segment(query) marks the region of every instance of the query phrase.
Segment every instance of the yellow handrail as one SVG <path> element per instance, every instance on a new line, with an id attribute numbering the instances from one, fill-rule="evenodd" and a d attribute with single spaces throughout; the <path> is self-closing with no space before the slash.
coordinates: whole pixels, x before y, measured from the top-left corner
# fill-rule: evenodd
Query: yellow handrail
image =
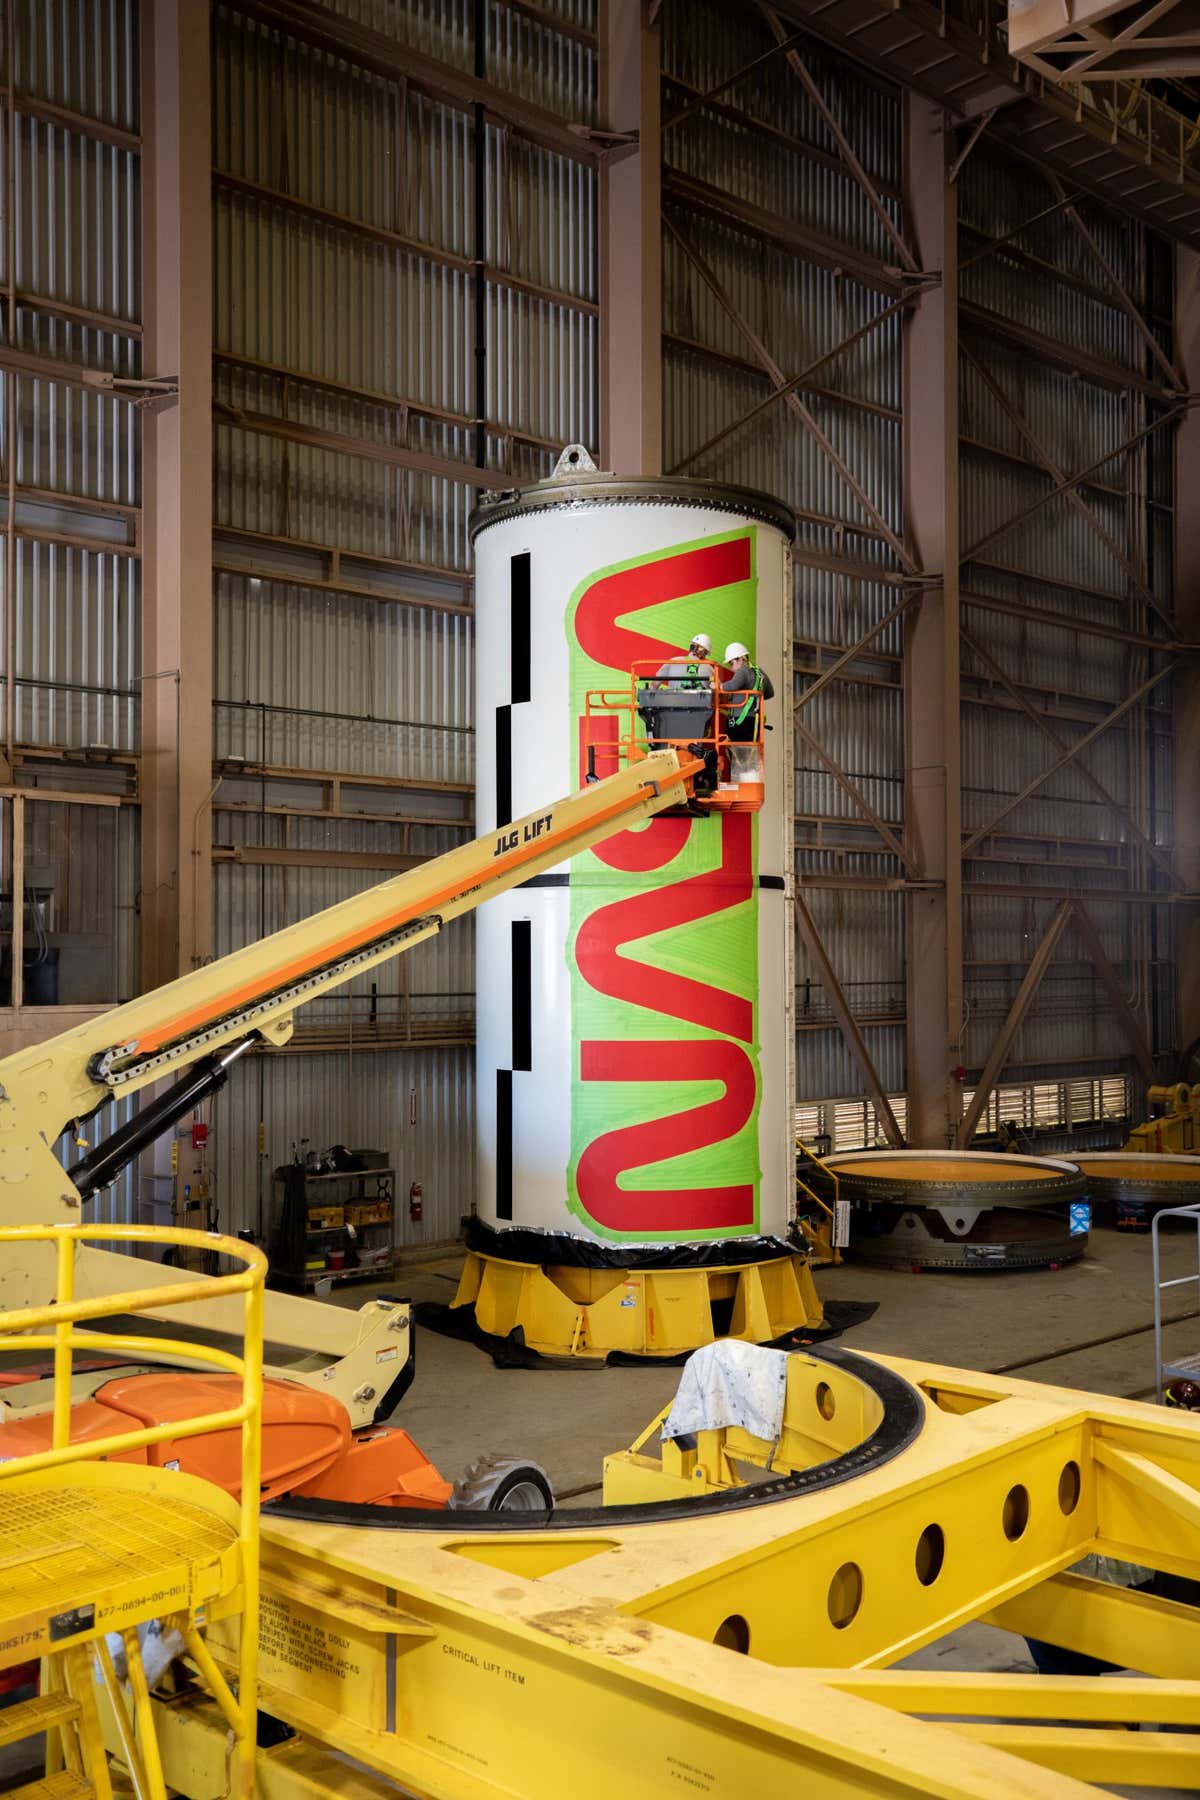
<path id="1" fill-rule="evenodd" d="M 0 1480 L 40 1469 L 108 1457 L 164 1441 L 241 1427 L 241 1473 L 239 1531 L 243 1599 L 238 1664 L 237 1797 L 250 1800 L 255 1776 L 259 1615 L 259 1514 L 263 1380 L 263 1322 L 266 1258 L 258 1248 L 231 1237 L 172 1227 L 79 1224 L 0 1227 L 0 1244 L 41 1241 L 55 1246 L 57 1294 L 53 1305 L 0 1313 L 0 1351 L 53 1350 L 53 1448 L 0 1463 Z M 74 1352 L 99 1350 L 197 1363 L 241 1376 L 242 1396 L 240 1405 L 174 1422 L 73 1444 L 70 1437 L 72 1371 Z M 75 1245 L 92 1240 L 174 1246 L 228 1257 L 241 1266 L 232 1273 L 80 1301 L 74 1295 Z M 131 1314 L 236 1293 L 244 1294 L 242 1355 L 182 1341 L 127 1333 L 77 1331 L 78 1321 Z"/>
<path id="2" fill-rule="evenodd" d="M 797 1173 L 795 1177 L 796 1186 L 804 1191 L 825 1215 L 829 1223 L 828 1234 L 828 1251 L 833 1263 L 840 1264 L 842 1260 L 840 1250 L 833 1241 L 833 1231 L 836 1224 L 836 1207 L 840 1194 L 840 1182 L 836 1171 L 824 1165 L 814 1149 L 796 1133 L 795 1144 L 813 1163 L 818 1165 L 833 1183 L 834 1193 L 834 1206 L 832 1207 Z M 820 1234 L 813 1232 L 811 1236 L 813 1243 L 821 1248 Z"/>

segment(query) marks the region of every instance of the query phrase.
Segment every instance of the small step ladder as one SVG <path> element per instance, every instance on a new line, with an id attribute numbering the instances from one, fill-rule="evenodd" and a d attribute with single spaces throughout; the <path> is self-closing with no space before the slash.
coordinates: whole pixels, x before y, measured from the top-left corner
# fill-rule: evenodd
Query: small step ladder
<path id="1" fill-rule="evenodd" d="M 111 1800 L 112 1790 L 99 1711 L 89 1658 L 76 1646 L 63 1653 L 64 1673 L 79 1697 L 64 1687 L 43 1692 L 33 1698 L 10 1705 L 0 1713 L 0 1746 L 7 1747 L 44 1735 L 46 1776 L 10 1791 L 5 1800 Z"/>

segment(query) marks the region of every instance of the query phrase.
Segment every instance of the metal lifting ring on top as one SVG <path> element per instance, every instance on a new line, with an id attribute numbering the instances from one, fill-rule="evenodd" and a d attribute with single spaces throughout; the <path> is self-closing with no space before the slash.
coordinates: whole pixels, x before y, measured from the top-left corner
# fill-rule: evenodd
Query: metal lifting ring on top
<path id="1" fill-rule="evenodd" d="M 700 506 L 716 512 L 755 518 L 781 531 L 789 542 L 795 537 L 795 520 L 791 509 L 771 496 L 754 490 L 698 478 L 629 479 L 603 471 L 583 471 L 533 484 L 527 487 L 501 491 L 480 501 L 468 518 L 471 542 L 492 525 L 532 512 L 558 508 L 592 508 L 611 505 Z"/>

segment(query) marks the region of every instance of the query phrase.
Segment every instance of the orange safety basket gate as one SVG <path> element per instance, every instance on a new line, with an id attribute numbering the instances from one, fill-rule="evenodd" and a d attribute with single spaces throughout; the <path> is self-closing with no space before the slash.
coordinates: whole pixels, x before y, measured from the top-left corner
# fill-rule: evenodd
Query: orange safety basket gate
<path id="1" fill-rule="evenodd" d="M 591 689 L 586 695 L 581 750 L 584 779 L 595 782 L 662 749 L 673 748 L 684 763 L 689 756 L 696 764 L 688 779 L 690 811 L 757 812 L 764 801 L 764 698 L 760 689 L 722 692 L 723 666 L 712 661 L 689 661 L 687 676 L 664 676 L 651 660 L 633 663 L 628 687 Z M 738 714 L 753 701 L 751 733 L 730 738 L 731 715 Z"/>

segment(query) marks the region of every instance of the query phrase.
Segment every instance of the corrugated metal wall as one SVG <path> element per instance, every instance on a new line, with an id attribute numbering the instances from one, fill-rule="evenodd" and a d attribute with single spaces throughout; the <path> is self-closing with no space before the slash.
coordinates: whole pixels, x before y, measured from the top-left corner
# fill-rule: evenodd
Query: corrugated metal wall
<path id="1" fill-rule="evenodd" d="M 664 134 L 664 389 L 666 467 L 765 489 L 789 502 L 797 514 L 794 621 L 797 697 L 827 660 L 824 648 L 853 641 L 896 604 L 898 562 L 879 525 L 902 531 L 901 346 L 898 317 L 891 318 L 815 374 L 799 396 L 872 503 L 871 517 L 789 405 L 779 402 L 703 456 L 695 453 L 770 393 L 750 332 L 790 376 L 883 312 L 889 297 L 835 269 L 838 247 L 885 261 L 894 256 L 883 227 L 843 163 L 829 129 L 783 58 L 776 57 L 742 81 L 715 106 L 700 107 Z M 812 886 L 809 899 L 828 952 L 857 1014 L 886 1088 L 904 1088 L 904 938 L 899 896 Z M 903 754 L 899 624 L 892 623 L 856 667 L 866 680 L 830 684 L 800 715 L 808 732 L 850 773 L 877 814 L 894 825 L 903 817 Z M 796 742 L 797 876 L 803 881 L 895 875 L 895 864 L 804 736 Z M 667 119 L 762 54 L 773 41 L 763 22 L 708 0 L 664 11 L 663 54 Z M 899 223 L 902 140 L 901 96 L 808 42 L 804 62 Z M 797 945 L 797 1094 L 801 1099 L 853 1093 L 861 1085 L 803 945 Z M 717 221 L 723 192 L 762 210 L 762 229 Z M 793 221 L 829 248 L 821 261 L 790 250 L 782 240 Z M 743 323 L 733 319 L 713 288 L 725 294 Z"/>
<path id="2" fill-rule="evenodd" d="M 0 341 L 50 363 L 72 365 L 61 379 L 9 370 L 0 379 L 0 517 L 6 530 L 0 567 L 0 692 L 5 711 L 0 734 L 14 751 L 22 784 L 36 783 L 39 752 L 87 752 L 95 762 L 139 748 L 140 566 L 136 547 L 140 481 L 140 420 L 131 402 L 84 388 L 77 369 L 137 375 L 140 365 L 138 34 L 135 0 L 80 6 L 69 0 L 0 0 Z M 130 996 L 136 979 L 138 811 L 73 808 L 71 830 L 54 834 L 55 807 L 29 809 L 29 858 L 43 848 L 60 881 L 59 915 L 74 932 L 109 930 L 117 947 L 107 999 Z M 84 773 L 72 786 L 122 789 L 123 780 Z M 99 878 L 104 902 L 80 911 L 85 886 Z M 11 662 L 13 705 L 6 707 Z"/>
<path id="3" fill-rule="evenodd" d="M 267 867 L 221 859 L 214 870 L 216 954 L 359 891 L 381 877 L 388 857 L 439 854 L 469 828 L 473 765 L 473 628 L 467 601 L 469 484 L 373 457 L 284 440 L 270 424 L 285 419 L 373 447 L 475 459 L 474 194 L 480 139 L 472 114 L 301 42 L 232 4 L 213 15 L 216 466 L 215 747 L 224 775 L 214 800 L 214 839 L 223 857 L 245 848 L 362 858 L 361 867 Z M 424 1240 L 453 1236 L 473 1196 L 473 929 L 462 920 L 436 940 L 304 1012 L 298 1040 L 352 1046 L 262 1059 L 214 1111 L 219 1203 L 226 1223 L 254 1223 L 259 1199 L 258 1122 L 264 1121 L 268 1166 L 301 1137 L 387 1148 L 406 1181 L 425 1181 Z M 487 462 L 528 478 L 548 472 L 556 447 L 574 438 L 596 446 L 596 178 L 591 168 L 488 125 L 481 140 L 485 165 Z M 595 116 L 594 5 L 576 0 L 559 8 L 564 33 L 493 3 L 487 10 L 488 74 L 541 105 L 579 120 Z M 462 0 L 407 5 L 361 2 L 336 8 L 400 45 L 473 69 L 473 7 Z M 303 770 L 341 774 L 336 810 L 328 786 L 303 782 Z M 370 1048 L 404 1039 L 446 1048 Z M 256 766 L 250 779 L 229 758 Z"/>
<path id="4" fill-rule="evenodd" d="M 544 474 L 564 440 L 597 440 L 598 224 L 595 170 L 433 97 L 398 67 L 406 49 L 474 68 L 472 0 L 340 0 L 332 7 L 398 53 L 392 76 L 292 38 L 242 0 L 213 8 L 215 507 L 215 949 L 218 954 L 359 889 L 400 857 L 437 853 L 471 827 L 473 646 L 466 525 L 473 488 L 422 463 L 475 457 L 475 174 L 483 159 L 486 346 L 483 457 L 521 480 Z M 665 465 L 778 493 L 798 517 L 794 604 L 797 692 L 898 599 L 903 512 L 902 339 L 894 316 L 816 372 L 797 395 L 861 488 L 855 494 L 787 402 L 705 448 L 769 392 L 762 349 L 791 374 L 878 318 L 890 298 L 861 265 L 893 260 L 893 248 L 813 103 L 780 56 L 705 105 L 696 100 L 772 43 L 755 15 L 699 0 L 663 9 Z M 1078 492 L 1097 524 L 1060 497 L 1015 531 L 988 535 L 1049 487 L 1044 461 L 1069 470 L 1107 455 L 1154 415 L 1153 366 L 1085 246 L 1057 215 L 963 273 L 962 503 L 967 629 L 1068 745 L 1143 679 L 1143 648 L 1032 620 L 1030 607 L 1140 630 L 1171 594 L 1171 462 L 1166 437 L 1112 456 Z M 140 428 L 135 408 L 71 380 L 8 372 L 0 384 L 0 517 L 17 532 L 0 571 L 3 670 L 12 638 L 14 744 L 118 759 L 71 775 L 113 789 L 138 741 Z M 0 235 L 0 328 L 4 344 L 87 368 L 140 373 L 137 0 L 0 0 L 0 192 L 14 192 Z M 425 1238 L 449 1236 L 472 1193 L 471 927 L 464 925 L 304 1017 L 300 1050 L 257 1061 L 214 1110 L 215 1185 L 224 1225 L 256 1224 L 265 1172 L 300 1137 L 382 1146 L 426 1191 Z M 897 867 L 817 750 L 823 745 L 886 824 L 900 826 L 904 799 L 899 622 L 805 709 L 797 745 L 797 871 L 887 1089 L 904 1089 L 904 924 L 900 895 L 842 885 L 894 877 Z M 967 1064 L 980 1064 L 1054 901 L 969 888 L 1055 880 L 1095 893 L 1153 891 L 1160 875 L 1073 764 L 1012 811 L 972 861 L 967 901 Z M 575 122 L 596 117 L 596 0 L 541 0 L 543 18 L 488 0 L 485 59 L 492 80 Z M 964 823 L 975 831 L 1053 759 L 1054 751 L 969 648 L 964 652 Z M 1124 1061 L 1126 1047 L 1078 946 L 1069 939 L 1019 1043 L 1013 1075 Z M 1153 843 L 1170 839 L 1170 692 L 1165 682 L 1088 753 L 1088 765 Z M 902 227 L 902 95 L 811 42 L 804 63 Z M 1164 911 L 1097 897 L 1091 909 L 1110 956 L 1159 1044 L 1172 1037 L 1170 927 Z M 998 160 L 983 139 L 958 180 L 964 257 L 1048 204 L 1035 170 Z M 847 1096 L 861 1086 L 803 950 L 797 955 L 798 1097 Z M 136 809 L 76 821 L 121 921 L 118 987 L 130 992 L 136 966 Z M 1083 209 L 1104 256 L 1169 344 L 1170 263 L 1139 227 Z M 1005 323 L 1093 362 L 1083 377 L 1005 338 Z"/>
<path id="5" fill-rule="evenodd" d="M 961 514 L 965 632 L 963 652 L 963 826 L 968 836 L 980 830 L 1143 682 L 1152 667 L 1146 648 L 1087 628 L 1148 633 L 1172 607 L 1170 437 L 1122 450 L 1161 405 L 1144 388 L 1159 372 L 1082 232 L 1057 211 L 997 253 L 979 257 L 980 245 L 1054 205 L 1055 193 L 1030 165 L 1001 158 L 984 143 L 969 159 L 958 182 L 961 260 Z M 1167 878 L 1090 781 L 1091 772 L 1152 843 L 1169 844 L 1172 836 L 1170 687 L 1164 682 L 1081 755 L 1036 788 L 976 845 L 964 872 L 967 1025 L 963 1061 L 980 1067 L 1055 907 L 1055 898 L 971 893 L 976 884 L 1079 891 L 1153 1044 L 1169 1046 L 1173 1033 L 1170 927 L 1164 910 L 1100 897 L 1162 889 Z M 1010 1077 L 1064 1066 L 1124 1067 L 1130 1048 L 1081 941 L 1069 930 L 1014 1048 Z M 1133 221 L 1081 202 L 1079 215 L 1104 259 L 1171 351 L 1170 254 Z M 1010 325 L 1037 332 L 1052 347 L 1042 357 L 1005 335 Z M 1062 474 L 1095 470 L 1071 495 L 1054 495 L 1051 466 Z M 998 668 L 1045 722 L 1038 728 L 995 680 Z M 1033 609 L 1071 617 L 1071 630 L 1031 619 Z M 1041 501 L 1013 530 L 999 527 Z M 1077 359 L 1096 374 L 1066 368 Z"/>

